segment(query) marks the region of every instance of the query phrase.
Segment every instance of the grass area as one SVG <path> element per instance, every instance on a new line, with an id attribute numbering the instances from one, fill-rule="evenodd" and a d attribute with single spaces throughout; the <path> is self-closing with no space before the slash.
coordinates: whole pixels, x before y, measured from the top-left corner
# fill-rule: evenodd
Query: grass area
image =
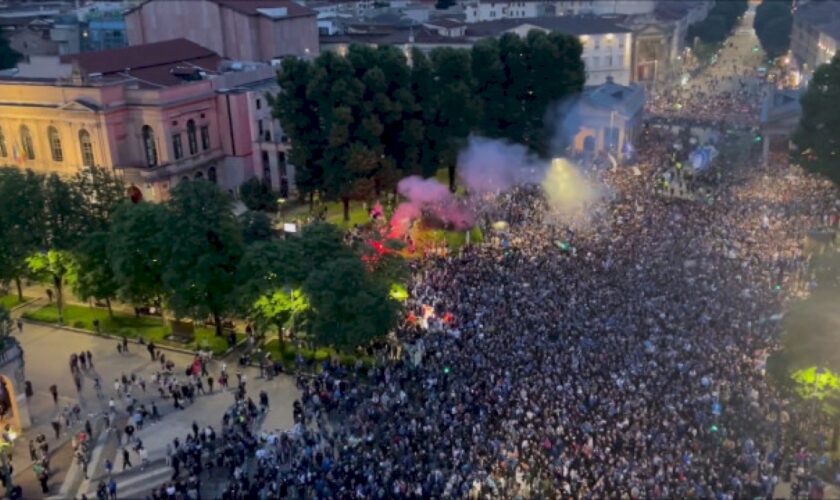
<path id="1" fill-rule="evenodd" d="M 225 337 L 216 337 L 214 329 L 205 327 L 196 326 L 193 341 L 187 344 L 182 344 L 166 339 L 171 333 L 171 328 L 163 322 L 160 318 L 145 316 L 136 317 L 132 315 L 119 312 L 115 312 L 113 317 L 108 316 L 108 310 L 75 305 L 66 305 L 64 309 L 64 324 L 77 328 L 95 332 L 94 321 L 99 320 L 102 333 L 124 336 L 133 339 L 141 338 L 147 342 L 153 341 L 157 344 L 169 345 L 191 349 L 210 349 L 215 354 L 222 354 L 227 350 L 228 344 Z M 49 323 L 58 323 L 58 311 L 56 305 L 49 305 L 39 309 L 25 313 L 23 318 Z"/>
<path id="2" fill-rule="evenodd" d="M 23 303 L 27 302 L 32 299 L 25 297 L 23 301 L 19 300 L 18 296 L 15 294 L 9 294 L 0 296 L 0 307 L 7 308 L 5 309 L 10 310 L 14 307 Z"/>
<path id="3" fill-rule="evenodd" d="M 356 362 L 360 360 L 369 367 L 373 364 L 373 359 L 367 356 L 356 356 L 352 354 L 340 353 L 332 348 L 324 347 L 320 347 L 313 350 L 302 348 L 298 349 L 292 343 L 287 342 L 281 345 L 276 337 L 268 341 L 263 345 L 262 350 L 266 352 L 270 355 L 272 360 L 282 362 L 285 367 L 289 368 L 293 368 L 295 363 L 296 354 L 300 353 L 304 360 L 308 362 L 313 362 L 317 365 L 326 360 L 336 358 L 344 365 L 350 367 L 355 366 Z"/>
<path id="4" fill-rule="evenodd" d="M 445 242 L 450 251 L 457 251 L 466 244 L 466 231 L 447 231 L 439 229 L 435 229 L 423 232 L 424 239 L 428 238 L 429 242 L 435 244 L 441 244 Z M 483 241 L 483 235 L 481 231 L 477 226 L 470 230 L 470 239 L 471 243 L 477 243 Z M 425 242 L 418 242 L 418 245 L 424 245 L 427 243 Z"/>

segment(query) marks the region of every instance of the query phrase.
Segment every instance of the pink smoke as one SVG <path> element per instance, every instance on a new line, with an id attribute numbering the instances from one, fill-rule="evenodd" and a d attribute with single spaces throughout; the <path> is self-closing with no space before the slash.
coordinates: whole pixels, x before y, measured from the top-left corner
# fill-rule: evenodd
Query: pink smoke
<path id="1" fill-rule="evenodd" d="M 466 230 L 474 225 L 474 217 L 472 211 L 455 198 L 446 186 L 433 179 L 424 179 L 418 176 L 410 176 L 399 181 L 397 188 L 398 192 L 408 199 L 397 207 L 391 221 L 391 237 L 402 237 L 407 233 L 414 221 L 422 217 L 427 216 L 437 219 L 445 226 L 458 230 Z"/>

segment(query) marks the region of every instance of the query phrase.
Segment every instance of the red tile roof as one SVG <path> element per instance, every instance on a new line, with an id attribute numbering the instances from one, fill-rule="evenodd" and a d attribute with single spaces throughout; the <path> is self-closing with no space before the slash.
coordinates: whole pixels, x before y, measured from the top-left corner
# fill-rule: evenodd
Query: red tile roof
<path id="1" fill-rule="evenodd" d="M 62 63 L 76 63 L 88 74 L 100 74 L 105 77 L 118 74 L 131 77 L 150 86 L 170 86 L 182 83 L 184 79 L 173 74 L 173 68 L 186 66 L 207 72 L 216 72 L 222 58 L 211 50 L 183 38 L 102 51 L 63 55 L 59 58 Z"/>

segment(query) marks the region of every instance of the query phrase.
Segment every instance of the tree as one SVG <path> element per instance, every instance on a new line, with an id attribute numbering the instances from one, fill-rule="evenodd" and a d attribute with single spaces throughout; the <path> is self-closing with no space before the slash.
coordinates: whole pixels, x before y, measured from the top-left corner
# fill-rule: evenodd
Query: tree
<path id="1" fill-rule="evenodd" d="M 249 210 L 273 212 L 277 210 L 277 197 L 268 184 L 253 176 L 239 187 L 239 195 L 241 200 Z"/>
<path id="2" fill-rule="evenodd" d="M 96 299 L 105 301 L 110 316 L 113 316 L 110 300 L 116 296 L 119 286 L 115 278 L 108 251 L 109 239 L 107 232 L 97 231 L 85 236 L 74 254 L 76 262 L 76 278 L 72 284 L 75 295 L 82 300 Z"/>
<path id="3" fill-rule="evenodd" d="M 76 184 L 66 181 L 55 174 L 50 174 L 45 180 L 43 189 L 44 195 L 44 214 L 45 230 L 42 247 L 54 250 L 70 251 L 78 244 L 88 227 L 85 218 L 84 208 L 86 201 Z"/>
<path id="4" fill-rule="evenodd" d="M 435 4 L 435 9 L 440 10 L 445 10 L 455 5 L 456 4 L 455 0 L 437 0 Z"/>
<path id="5" fill-rule="evenodd" d="M 248 245 L 258 241 L 263 241 L 271 239 L 274 234 L 270 217 L 264 213 L 249 210 L 239 217 L 242 230 L 242 235 L 244 243 Z"/>
<path id="6" fill-rule="evenodd" d="M 238 311 L 244 316 L 256 322 L 258 326 L 276 326 L 282 343 L 282 330 L 295 314 L 306 309 L 306 300 L 298 288 L 293 288 L 293 280 L 287 271 L 303 258 L 298 251 L 297 238 L 287 240 L 259 241 L 248 247 L 239 265 L 237 278 L 238 286 L 235 294 Z"/>
<path id="7" fill-rule="evenodd" d="M 72 188 L 81 196 L 82 202 L 81 210 L 84 222 L 90 231 L 106 231 L 112 214 L 120 203 L 126 199 L 126 188 L 123 182 L 105 168 L 93 166 L 85 168 L 74 175 L 71 181 Z"/>
<path id="8" fill-rule="evenodd" d="M 8 40 L 0 33 L 0 70 L 10 68 L 14 68 L 23 56 L 19 53 L 10 47 Z"/>
<path id="9" fill-rule="evenodd" d="M 753 25 L 754 29 L 763 49 L 769 58 L 773 59 L 787 52 L 789 47 L 793 21 L 792 8 L 792 0 L 763 0 L 761 4 L 757 7 Z"/>
<path id="10" fill-rule="evenodd" d="M 56 304 L 60 324 L 63 323 L 64 301 L 64 287 L 68 282 L 73 283 L 75 279 L 76 264 L 70 252 L 65 250 L 60 250 L 50 249 L 49 251 L 37 253 L 27 258 L 26 261 L 31 274 L 41 281 L 52 285 L 55 291 Z"/>
<path id="11" fill-rule="evenodd" d="M 375 338 L 385 335 L 395 324 L 399 307 L 389 296 L 389 287 L 371 278 L 358 258 L 353 257 L 330 261 L 310 274 L 304 283 L 303 289 L 309 299 L 309 303 L 313 312 L 312 331 L 316 339 L 323 344 L 332 344 L 341 349 L 345 349 L 365 344 Z"/>
<path id="12" fill-rule="evenodd" d="M 792 161 L 801 165 L 812 172 L 824 175 L 837 184 L 840 184 L 840 131 L 840 116 L 834 110 L 840 96 L 840 55 L 836 55 L 830 63 L 822 65 L 815 71 L 807 90 L 800 99 L 802 113 L 798 127 L 791 138 L 795 148 L 792 153 Z"/>
<path id="13" fill-rule="evenodd" d="M 169 215 L 166 205 L 141 202 L 137 204 L 125 202 L 118 206 L 112 217 L 108 235 L 107 254 L 117 287 L 116 296 L 129 303 L 135 304 L 164 303 L 166 292 L 163 281 L 164 268 L 168 259 L 169 247 L 167 237 L 162 230 L 168 223 Z"/>
<path id="14" fill-rule="evenodd" d="M 0 243 L 0 282 L 15 281 L 19 300 L 23 300 L 21 279 L 27 272 L 26 258 L 38 250 L 44 239 L 44 219 L 43 178 L 29 170 L 22 172 L 15 168 L 0 168 Z"/>
<path id="15" fill-rule="evenodd" d="M 319 84 L 316 86 L 316 70 L 311 63 L 302 59 L 288 58 L 283 60 L 278 76 L 280 91 L 276 96 L 269 96 L 269 102 L 272 106 L 274 116 L 282 122 L 283 129 L 292 144 L 289 159 L 296 167 L 296 185 L 302 196 L 309 197 L 311 205 L 315 194 L 323 188 L 323 170 L 321 159 L 326 148 L 326 137 L 318 106 L 318 98 L 323 96 L 326 90 L 325 79 L 327 74 L 321 73 L 317 74 Z"/>
<path id="16" fill-rule="evenodd" d="M 689 27 L 687 34 L 689 40 L 693 40 L 697 38 L 702 42 L 708 44 L 718 44 L 724 41 L 732 32 L 737 24 L 739 19 L 748 9 L 748 0 L 720 0 L 715 2 L 706 19 Z"/>
<path id="17" fill-rule="evenodd" d="M 209 314 L 213 318 L 217 335 L 222 335 L 222 318 L 232 307 L 237 266 L 244 250 L 239 224 L 231 209 L 231 201 L 216 185 L 202 179 L 178 184 L 171 192 L 171 198 L 167 204 L 171 214 L 163 231 L 170 246 L 162 280 L 170 292 L 169 304 L 177 316 L 205 317 Z"/>
<path id="18" fill-rule="evenodd" d="M 448 167 L 450 187 L 454 192 L 457 153 L 464 145 L 467 137 L 475 125 L 482 112 L 482 103 L 473 93 L 473 84 L 470 60 L 470 55 L 468 51 L 449 48 L 437 48 L 431 52 L 430 59 L 433 70 L 432 96 L 425 96 L 421 101 L 429 101 L 433 107 L 427 117 L 428 140 L 432 142 L 431 154 L 436 155 L 440 163 Z"/>

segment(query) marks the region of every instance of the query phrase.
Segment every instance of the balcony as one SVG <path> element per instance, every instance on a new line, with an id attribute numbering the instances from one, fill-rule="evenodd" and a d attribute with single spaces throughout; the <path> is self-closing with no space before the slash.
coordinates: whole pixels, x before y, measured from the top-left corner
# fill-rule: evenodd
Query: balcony
<path id="1" fill-rule="evenodd" d="M 128 180 L 135 182 L 139 182 L 150 183 L 175 177 L 189 175 L 196 170 L 207 166 L 211 163 L 224 159 L 224 152 L 220 147 L 206 151 L 194 155 L 185 157 L 179 160 L 170 162 L 153 167 L 142 165 L 118 166 L 117 168 L 122 169 L 125 173 Z"/>

